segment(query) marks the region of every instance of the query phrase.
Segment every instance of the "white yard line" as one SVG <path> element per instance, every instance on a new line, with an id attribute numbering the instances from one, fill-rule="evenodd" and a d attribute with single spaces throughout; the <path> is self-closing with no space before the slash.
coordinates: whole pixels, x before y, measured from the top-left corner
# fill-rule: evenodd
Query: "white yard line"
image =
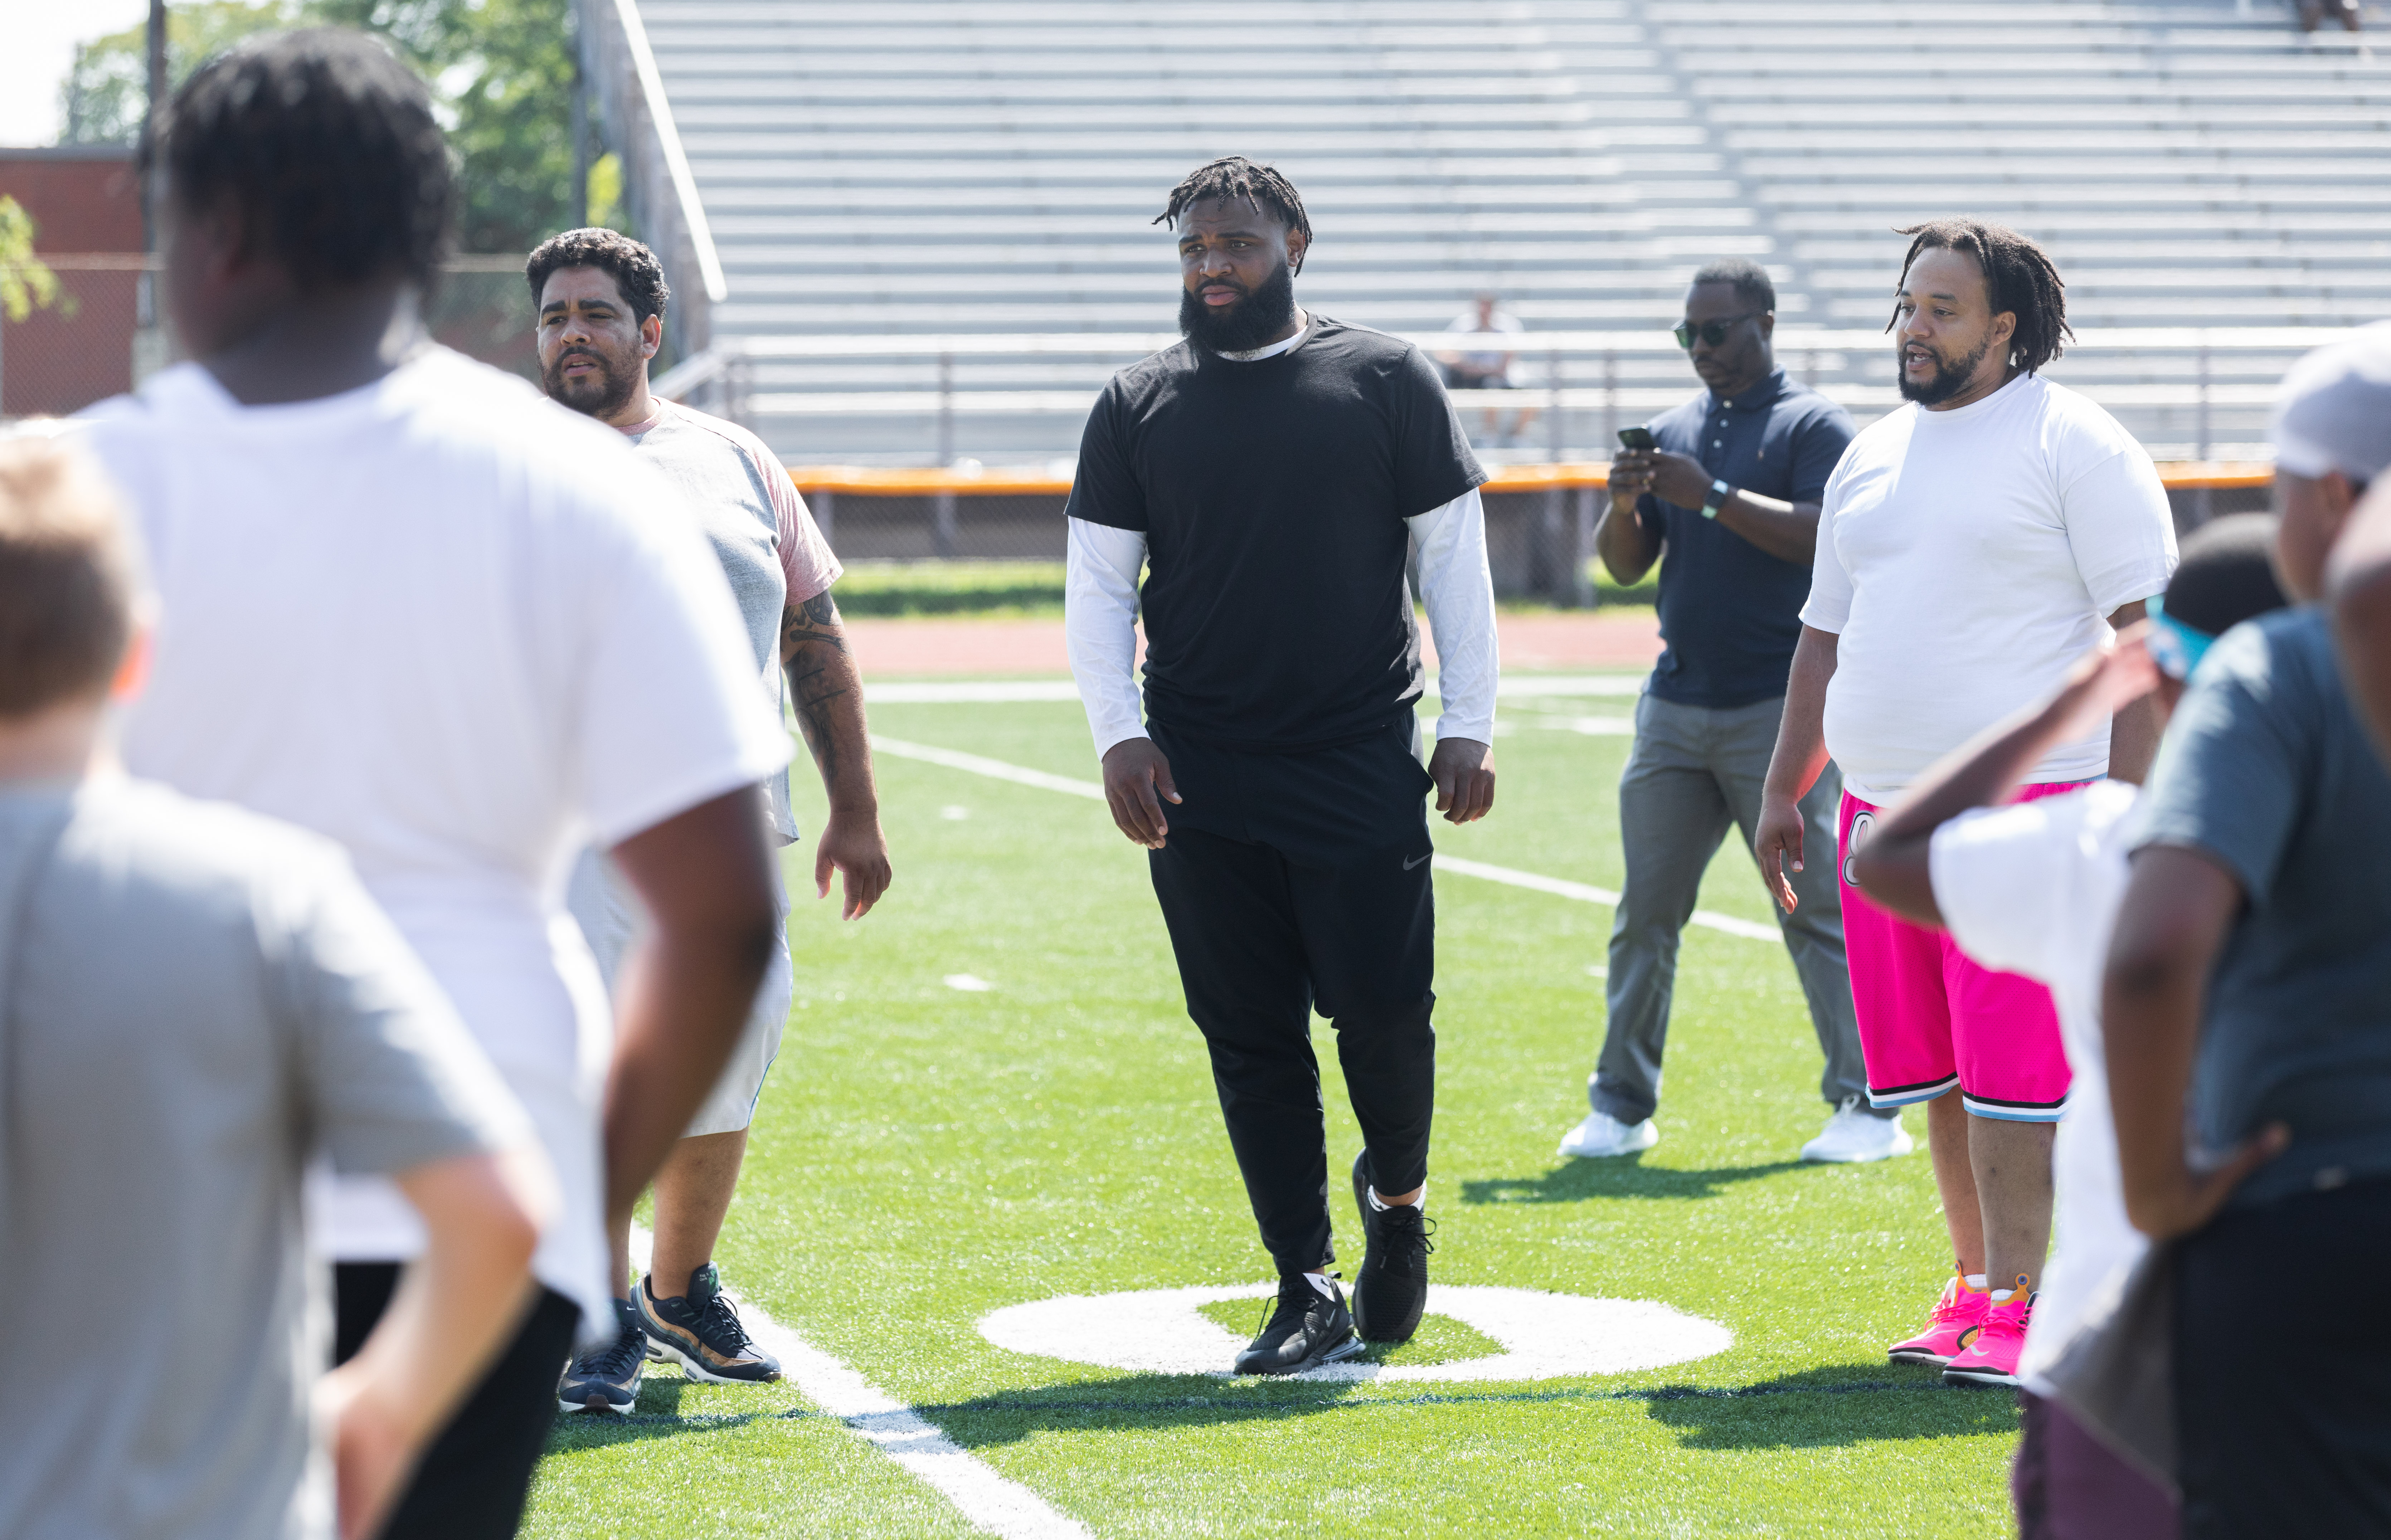
<path id="1" fill-rule="evenodd" d="M 950 1500 L 976 1529 L 1012 1540 L 1093 1540 L 1090 1531 L 1049 1505 L 1031 1489 L 1006 1477 L 956 1443 L 910 1406 L 874 1386 L 852 1367 L 770 1318 L 756 1302 L 735 1290 L 727 1290 L 739 1304 L 741 1316 L 752 1338 L 781 1362 L 785 1378 L 810 1401 Z M 635 1266 L 643 1273 L 648 1267 L 653 1235 L 643 1226 L 634 1226 L 630 1241 Z"/>
<path id="2" fill-rule="evenodd" d="M 1066 778 L 979 756 L 873 734 L 870 743 L 876 753 L 914 759 L 1030 786 L 1104 801 L 1105 796 L 1100 783 Z M 1614 890 L 1440 853 L 1435 859 L 1436 869 L 1556 896 L 1615 908 L 1621 897 Z M 1693 924 L 1740 938 L 1774 942 L 1781 938 L 1776 925 L 1753 922 L 1699 909 L 1690 916 Z"/>
<path id="3" fill-rule="evenodd" d="M 1074 682 L 1066 679 L 938 679 L 867 683 L 865 692 L 868 704 L 988 704 L 1077 702 L 1081 698 Z M 1568 697 L 1635 697 L 1642 692 L 1644 674 L 1597 675 L 1510 675 L 1498 679 L 1497 695 L 1502 699 Z M 1437 677 L 1429 674 L 1424 682 L 1428 695 L 1437 695 Z"/>

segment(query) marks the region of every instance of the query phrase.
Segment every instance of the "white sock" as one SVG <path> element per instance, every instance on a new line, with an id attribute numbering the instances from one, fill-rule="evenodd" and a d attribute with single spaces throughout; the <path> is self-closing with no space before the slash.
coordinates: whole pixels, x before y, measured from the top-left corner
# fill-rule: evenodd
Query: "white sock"
<path id="1" fill-rule="evenodd" d="M 1988 1281 L 1988 1275 L 1977 1274 L 1975 1275 L 1967 1275 L 1965 1278 L 1966 1287 L 1971 1291 L 1982 1292 L 1985 1290 Z"/>
<path id="2" fill-rule="evenodd" d="M 1992 1291 L 1990 1296 L 1992 1302 L 1997 1304 L 2005 1302 L 2013 1297 L 2014 1290 L 2006 1288 L 1998 1290 Z"/>
<path id="3" fill-rule="evenodd" d="M 1303 1275 L 1306 1280 L 1325 1299 L 1335 1299 L 1335 1290 L 1327 1275 L 1320 1272 L 1308 1272 Z"/>
<path id="4" fill-rule="evenodd" d="M 1373 1187 L 1366 1187 L 1365 1196 L 1373 1211 L 1386 1211 L 1390 1206 L 1382 1199 Z M 1418 1196 L 1409 1202 L 1406 1206 L 1424 1209 L 1425 1196 L 1425 1187 L 1423 1186 Z"/>

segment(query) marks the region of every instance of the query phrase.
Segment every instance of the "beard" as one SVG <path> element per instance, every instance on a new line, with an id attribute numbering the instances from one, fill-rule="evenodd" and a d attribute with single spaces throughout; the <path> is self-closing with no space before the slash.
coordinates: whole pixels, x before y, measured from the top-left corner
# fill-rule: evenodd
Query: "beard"
<path id="1" fill-rule="evenodd" d="M 1196 292 L 1183 289 L 1179 317 L 1180 330 L 1199 347 L 1217 352 L 1247 352 L 1265 345 L 1291 324 L 1295 314 L 1290 265 L 1284 262 L 1257 288 L 1241 291 L 1243 296 L 1228 306 L 1208 306 Z"/>
<path id="2" fill-rule="evenodd" d="M 593 348 L 570 348 L 542 370 L 542 389 L 551 399 L 585 414 L 602 419 L 620 409 L 627 403 L 636 385 L 637 372 Z M 584 360 L 597 365 L 596 373 L 569 381 L 562 374 L 566 364 Z"/>
<path id="3" fill-rule="evenodd" d="M 1992 342 L 1987 338 L 1971 352 L 1958 361 L 1948 360 L 1939 354 L 1932 354 L 1937 369 L 1934 376 L 1923 384 L 1913 384 L 1906 371 L 1902 349 L 1896 352 L 1896 377 L 1899 393 L 1905 401 L 1932 408 L 1952 398 L 1965 389 L 1988 351 Z"/>

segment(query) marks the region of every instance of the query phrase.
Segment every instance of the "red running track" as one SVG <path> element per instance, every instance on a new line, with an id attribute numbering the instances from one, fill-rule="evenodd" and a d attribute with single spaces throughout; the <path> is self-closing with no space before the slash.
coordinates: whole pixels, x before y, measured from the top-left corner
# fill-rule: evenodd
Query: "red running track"
<path id="1" fill-rule="evenodd" d="M 1060 619 L 892 619 L 850 616 L 844 625 L 865 679 L 938 676 L 985 678 L 1067 674 L 1068 666 Z M 1507 670 L 1646 669 L 1657 659 L 1661 646 L 1656 615 L 1648 609 L 1606 613 L 1504 615 L 1497 618 L 1503 666 Z M 1432 641 L 1427 647 L 1432 669 L 1434 654 Z"/>

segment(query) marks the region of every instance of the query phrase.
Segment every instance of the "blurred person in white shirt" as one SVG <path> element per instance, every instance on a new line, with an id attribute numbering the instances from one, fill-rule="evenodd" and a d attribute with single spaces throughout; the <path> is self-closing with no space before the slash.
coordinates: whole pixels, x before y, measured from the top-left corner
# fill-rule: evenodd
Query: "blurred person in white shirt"
<path id="1" fill-rule="evenodd" d="M 2276 520 L 2255 512 L 2215 521 L 2189 538 L 2152 622 L 2087 655 L 2054 696 L 1942 761 L 1890 809 L 1852 862 L 1860 887 L 1885 908 L 1919 925 L 1942 926 L 1979 964 L 2031 977 L 2052 990 L 2074 1084 L 2053 1150 L 2058 1240 L 2045 1271 L 2020 1365 L 2024 1430 L 2011 1481 L 2023 1540 L 2113 1540 L 2176 1534 L 2178 1520 L 2173 1496 L 2074 1419 L 2047 1377 L 2106 1286 L 2132 1268 L 2148 1245 L 2126 1218 L 2104 1061 L 2100 1001 L 2109 940 L 2129 878 L 2128 852 L 2140 790 L 2133 779 L 2107 778 L 2071 794 L 2011 803 L 2023 777 L 2050 748 L 2085 734 L 2130 702 L 2150 694 L 2164 723 L 2207 644 L 2233 626 L 2284 605 L 2271 565 Z"/>
<path id="2" fill-rule="evenodd" d="M 1433 355 L 1448 390 L 1511 390 L 1517 388 L 1510 372 L 1519 356 L 1510 340 L 1525 332 L 1524 324 L 1515 316 L 1500 308 L 1499 297 L 1490 291 L 1478 294 L 1471 308 L 1454 318 L 1446 329 L 1447 335 L 1482 340 L 1476 348 L 1441 350 Z M 1502 426 L 1502 411 L 1489 407 L 1481 415 L 1482 431 L 1496 446 L 1511 447 L 1537 416 L 1536 407 L 1524 405 L 1513 410 L 1508 427 Z"/>
<path id="3" fill-rule="evenodd" d="M 126 721 L 123 754 L 135 773 L 299 824 L 338 843 L 529 1115 L 557 1177 L 562 1201 L 534 1256 L 540 1290 L 514 1338 L 433 1444 L 384 1534 L 446 1540 L 512 1534 L 553 1417 L 556 1377 L 576 1335 L 612 1327 L 604 1223 L 629 1208 L 719 1074 L 772 953 L 775 915 L 759 783 L 787 762 L 789 743 L 763 699 L 722 572 L 662 482 L 609 429 L 545 401 L 532 385 L 432 344 L 419 312 L 448 233 L 453 172 L 425 85 L 377 41 L 324 28 L 251 38 L 198 69 L 152 123 L 141 163 L 162 189 L 165 304 L 189 358 L 86 414 L 85 436 L 138 514 L 162 608 L 154 680 Z M 310 1196 L 313 1236 L 336 1261 L 335 1356 L 353 1356 L 397 1300 L 422 1229 L 387 1180 L 323 1173 Z M 590 952 L 561 905 L 574 852 L 590 842 L 611 848 L 654 922 L 612 1026 Z"/>

